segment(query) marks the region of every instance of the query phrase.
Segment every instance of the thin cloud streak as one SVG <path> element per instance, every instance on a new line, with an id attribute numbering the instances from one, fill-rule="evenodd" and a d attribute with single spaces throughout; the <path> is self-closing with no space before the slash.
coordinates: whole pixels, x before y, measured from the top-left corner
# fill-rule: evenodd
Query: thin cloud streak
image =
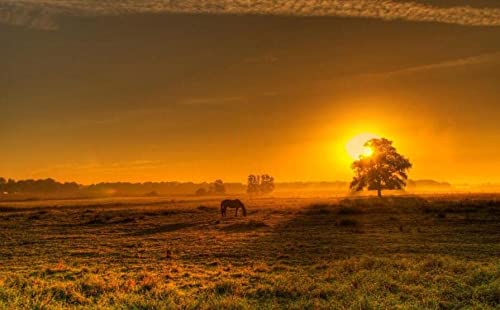
<path id="1" fill-rule="evenodd" d="M 364 74 L 359 77 L 368 78 L 388 78 L 406 75 L 416 74 L 429 71 L 436 70 L 466 66 L 483 64 L 492 63 L 500 63 L 500 52 L 492 53 L 457 59 L 449 60 L 437 63 L 411 67 L 392 71 L 388 72 L 368 74 Z"/>
<path id="2" fill-rule="evenodd" d="M 373 18 L 385 20 L 404 20 L 424 22 L 435 22 L 474 26 L 500 26 L 500 8 L 475 8 L 468 6 L 444 7 L 438 7 L 420 3 L 389 0 L 308 0 L 286 1 L 264 0 L 255 1 L 239 0 L 149 0 L 142 1 L 124 0 L 94 1 L 76 0 L 0 0 L 0 22 L 9 24 L 20 25 L 44 29 L 55 29 L 57 25 L 57 17 L 62 15 L 85 16 L 96 16 L 117 15 L 141 13 L 175 13 L 198 14 L 247 14 L 297 16 L 331 16 Z"/>
<path id="3" fill-rule="evenodd" d="M 207 98 L 191 98 L 183 99 L 177 102 L 178 104 L 183 105 L 220 105 L 236 103 L 247 102 L 247 99 L 243 97 L 229 97 L 215 98 L 209 97 Z"/>

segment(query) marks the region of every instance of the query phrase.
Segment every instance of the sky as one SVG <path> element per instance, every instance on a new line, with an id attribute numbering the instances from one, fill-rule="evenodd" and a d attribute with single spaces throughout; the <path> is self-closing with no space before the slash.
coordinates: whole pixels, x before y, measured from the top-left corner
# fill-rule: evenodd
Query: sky
<path id="1" fill-rule="evenodd" d="M 392 139 L 396 148 L 414 163 L 409 178 L 442 180 L 457 183 L 500 183 L 500 36 L 500 4 L 497 0 L 371 1 L 300 0 L 296 1 L 192 0 L 176 1 L 0 0 L 0 176 L 18 179 L 51 177 L 63 181 L 77 181 L 85 184 L 104 181 L 210 181 L 217 178 L 244 183 L 249 173 L 269 173 L 279 181 L 351 180 L 352 173 L 345 145 L 357 134 L 368 133 Z"/>

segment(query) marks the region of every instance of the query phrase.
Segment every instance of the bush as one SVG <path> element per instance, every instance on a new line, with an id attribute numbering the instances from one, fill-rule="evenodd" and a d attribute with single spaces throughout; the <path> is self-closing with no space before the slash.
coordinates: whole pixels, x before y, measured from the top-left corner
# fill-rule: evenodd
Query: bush
<path id="1" fill-rule="evenodd" d="M 337 222 L 338 227 L 339 226 L 348 227 L 353 227 L 358 225 L 358 221 L 354 219 L 345 218 L 347 219 L 342 219 Z"/>
<path id="2" fill-rule="evenodd" d="M 206 212 L 210 212 L 217 211 L 218 208 L 217 207 L 201 205 L 197 207 L 197 211 L 198 210 Z"/>
<path id="3" fill-rule="evenodd" d="M 327 215 L 333 213 L 332 209 L 332 205 L 326 204 L 314 204 L 309 207 L 309 208 L 305 213 L 308 215 Z"/>
<path id="4" fill-rule="evenodd" d="M 233 293 L 235 293 L 237 289 L 237 285 L 233 282 L 229 281 L 226 281 L 218 283 L 214 286 L 214 292 L 219 295 L 235 294 Z"/>
<path id="5" fill-rule="evenodd" d="M 338 209 L 337 214 L 342 215 L 351 215 L 360 214 L 364 212 L 360 209 L 355 207 L 347 207 L 343 206 Z"/>

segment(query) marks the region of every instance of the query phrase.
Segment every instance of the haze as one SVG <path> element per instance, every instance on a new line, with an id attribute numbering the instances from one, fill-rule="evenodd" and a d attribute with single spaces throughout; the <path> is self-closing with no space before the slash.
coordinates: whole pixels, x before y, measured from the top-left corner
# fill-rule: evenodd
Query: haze
<path id="1" fill-rule="evenodd" d="M 0 150 L 0 173 L 11 178 L 53 178 L 84 183 L 104 181 L 204 181 L 222 178 L 226 181 L 244 181 L 249 173 L 270 173 L 279 181 L 305 180 L 350 180 L 352 173 L 345 145 L 353 137 L 364 132 L 392 139 L 398 150 L 412 160 L 411 178 L 444 180 L 457 183 L 475 183 L 500 182 L 499 118 L 500 114 L 500 5 L 495 1 L 417 1 L 412 3 L 426 9 L 416 15 L 400 13 L 388 16 L 375 12 L 368 4 L 355 13 L 332 7 L 328 14 L 314 14 L 314 1 L 304 2 L 304 9 L 247 11 L 228 6 L 237 2 L 228 0 L 220 10 L 194 9 L 186 4 L 184 9 L 160 7 L 154 10 L 113 6 L 112 0 L 107 8 L 93 7 L 84 12 L 76 0 L 35 14 L 37 1 L 0 1 Z"/>

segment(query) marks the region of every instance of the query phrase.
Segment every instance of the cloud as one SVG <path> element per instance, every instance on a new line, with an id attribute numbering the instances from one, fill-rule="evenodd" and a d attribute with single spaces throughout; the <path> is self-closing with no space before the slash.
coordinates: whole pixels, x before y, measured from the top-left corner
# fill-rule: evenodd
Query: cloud
<path id="1" fill-rule="evenodd" d="M 475 26 L 500 26 L 500 8 L 478 8 L 466 6 L 439 7 L 416 2 L 389 0 L 298 0 L 294 1 L 258 0 L 253 1 L 249 0 L 147 0 L 141 1 L 129 0 L 90 1 L 86 0 L 0 0 L 0 22 L 18 25 L 23 25 L 45 29 L 53 29 L 57 27 L 56 18 L 61 15 L 88 16 L 118 15 L 140 13 L 178 13 L 201 14 L 247 14 L 301 16 L 333 16 L 374 18 L 386 20 L 392 20 L 396 19 L 425 22 L 435 22 Z"/>
<path id="2" fill-rule="evenodd" d="M 206 98 L 188 98 L 180 100 L 177 103 L 181 105 L 218 105 L 229 104 L 236 103 L 245 102 L 248 100 L 244 97 L 208 97 Z"/>
<path id="3" fill-rule="evenodd" d="M 19 26 L 26 26 L 30 28 L 34 28 L 46 30 L 54 30 L 58 28 L 55 17 L 62 13 L 57 10 L 52 8 L 46 8 L 42 6 L 30 5 L 17 5 L 13 3 L 3 3 L 0 1 L 0 23 Z"/>
<path id="4" fill-rule="evenodd" d="M 466 66 L 483 64 L 496 63 L 500 64 L 500 52 L 492 53 L 468 57 L 456 59 L 449 60 L 441 62 L 424 65 L 405 68 L 388 72 L 379 73 L 371 74 L 365 74 L 360 77 L 365 77 L 373 78 L 371 77 L 380 78 L 389 78 L 399 76 L 409 75 L 414 74 L 436 70 Z"/>

